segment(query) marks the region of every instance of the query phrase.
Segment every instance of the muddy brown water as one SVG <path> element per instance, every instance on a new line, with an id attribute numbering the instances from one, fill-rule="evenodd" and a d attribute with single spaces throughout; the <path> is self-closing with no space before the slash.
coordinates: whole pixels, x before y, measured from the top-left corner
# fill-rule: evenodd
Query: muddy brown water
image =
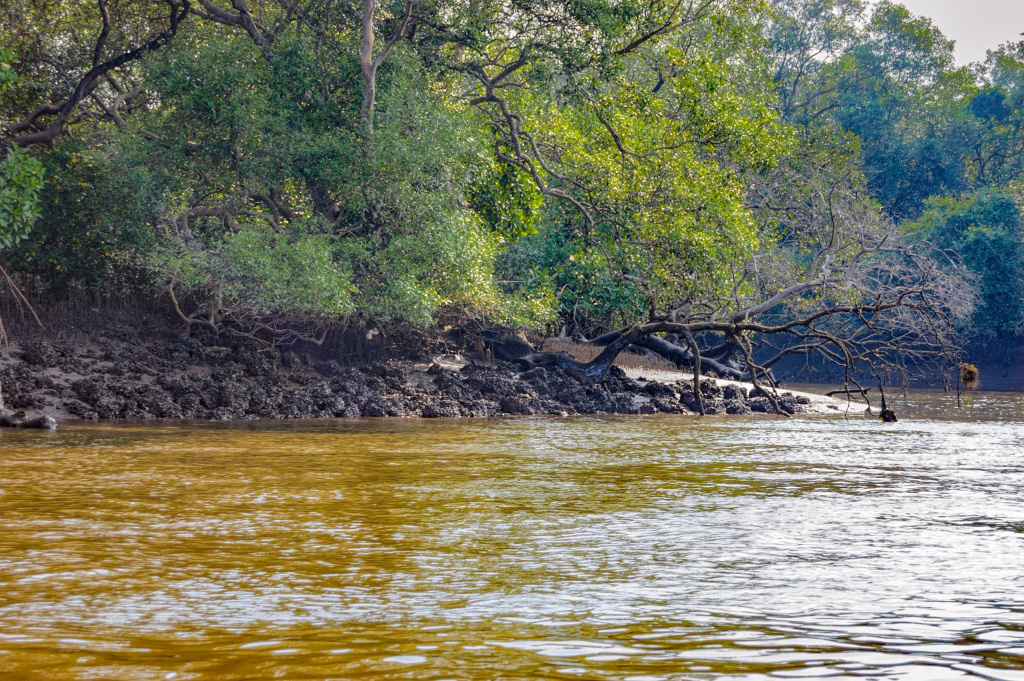
<path id="1" fill-rule="evenodd" d="M 900 423 L 838 418 L 763 419 L 671 417 L 205 424 L 145 423 L 69 426 L 55 433 L 0 432 L 0 677 L 7 679 L 618 679 L 811 678 L 845 676 L 903 680 L 1024 679 L 1024 397 L 1006 394 L 975 394 L 971 409 L 957 412 L 948 398 L 918 392 L 899 404 Z"/>

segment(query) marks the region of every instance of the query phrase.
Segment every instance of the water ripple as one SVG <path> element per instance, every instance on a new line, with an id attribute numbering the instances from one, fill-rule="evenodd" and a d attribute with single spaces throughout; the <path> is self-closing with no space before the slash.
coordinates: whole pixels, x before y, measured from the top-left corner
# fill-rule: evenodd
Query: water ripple
<path id="1" fill-rule="evenodd" d="M 18 679 L 103 679 L 406 678 L 765 679 L 851 676 L 881 679 L 1024 679 L 1024 399 L 1007 395 L 977 395 L 973 410 L 944 420 L 935 397 L 916 395 L 902 409 L 921 416 L 886 425 L 859 419 L 578 418 L 461 422 L 353 422 L 222 425 L 128 425 L 69 428 L 54 435 L 0 433 L 0 671 Z"/>

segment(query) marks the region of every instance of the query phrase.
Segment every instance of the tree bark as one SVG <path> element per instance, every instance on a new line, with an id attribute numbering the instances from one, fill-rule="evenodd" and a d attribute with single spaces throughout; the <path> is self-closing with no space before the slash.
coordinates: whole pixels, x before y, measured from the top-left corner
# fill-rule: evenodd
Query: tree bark
<path id="1" fill-rule="evenodd" d="M 374 13 L 376 6 L 376 0 L 363 0 L 362 23 L 362 42 L 359 52 L 359 57 L 363 86 L 363 101 L 361 111 L 361 120 L 368 137 L 372 137 L 374 130 L 374 113 L 376 94 L 376 74 L 377 68 L 373 56 L 374 32 L 373 27 Z"/>
<path id="2" fill-rule="evenodd" d="M 700 415 L 705 415 L 705 412 L 700 390 L 701 368 L 701 357 L 699 348 L 691 333 L 687 332 L 685 337 L 691 349 L 694 358 L 693 365 L 693 391 Z"/>
<path id="3" fill-rule="evenodd" d="M 538 367 L 558 367 L 581 382 L 588 385 L 592 384 L 604 377 L 616 357 L 627 347 L 640 337 L 640 326 L 635 324 L 619 334 L 595 359 L 588 363 L 583 363 L 576 360 L 566 351 L 554 353 L 548 352 L 531 354 L 517 361 L 521 368 L 525 370 Z"/>
<path id="4" fill-rule="evenodd" d="M 374 15 L 377 5 L 376 0 L 363 0 L 361 23 L 361 45 L 359 51 L 359 58 L 363 87 L 363 101 L 361 109 L 361 120 L 367 137 L 372 139 L 374 132 L 374 121 L 376 94 L 376 75 L 379 68 L 394 46 L 405 34 L 411 20 L 414 1 L 408 0 L 405 6 L 402 21 L 376 59 L 373 54 L 375 36 L 374 31 Z"/>

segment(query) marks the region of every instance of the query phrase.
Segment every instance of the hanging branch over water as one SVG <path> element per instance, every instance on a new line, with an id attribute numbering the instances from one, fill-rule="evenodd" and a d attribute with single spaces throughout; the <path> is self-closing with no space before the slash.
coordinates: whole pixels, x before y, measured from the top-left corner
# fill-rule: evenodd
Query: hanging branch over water
<path id="1" fill-rule="evenodd" d="M 665 318 L 611 332 L 592 341 L 597 344 L 608 343 L 605 353 L 591 363 L 566 366 L 564 362 L 552 361 L 573 374 L 595 379 L 603 376 L 615 355 L 633 345 L 648 349 L 676 363 L 698 369 L 705 367 L 722 376 L 775 387 L 771 366 L 791 355 L 817 356 L 842 368 L 849 383 L 861 372 L 899 376 L 905 381 L 925 378 L 925 368 L 940 362 L 956 363 L 957 349 L 951 304 L 947 286 L 954 283 L 932 262 L 906 250 L 882 246 L 864 249 L 844 271 L 818 276 L 782 290 L 741 310 L 713 309 L 675 321 Z M 688 349 L 655 334 L 670 334 L 685 339 Z M 722 341 L 702 351 L 696 338 Z M 534 365 L 548 363 L 545 358 L 535 354 L 528 359 Z M 871 266 L 864 261 L 879 260 Z"/>
<path id="2" fill-rule="evenodd" d="M 756 189 L 791 218 L 795 210 L 805 211 L 799 229 L 781 230 L 777 241 L 744 262 L 728 295 L 695 297 L 666 305 L 651 297 L 652 314 L 648 322 L 619 329 L 593 339 L 589 343 L 624 349 L 631 347 L 649 350 L 683 367 L 708 370 L 722 377 L 747 381 L 775 392 L 776 383 L 771 368 L 788 357 L 815 359 L 839 367 L 847 389 L 865 390 L 857 380 L 866 375 L 903 382 L 927 381 L 937 366 L 956 367 L 960 360 L 958 322 L 973 310 L 974 292 L 955 259 L 923 242 L 913 243 L 894 226 L 882 220 L 872 204 L 838 182 L 813 184 L 811 193 L 788 199 L 771 180 Z M 594 377 L 607 370 L 608 358 L 603 352 L 600 367 L 594 362 L 573 367 L 573 373 Z M 531 362 L 542 363 L 545 359 L 532 355 Z"/>

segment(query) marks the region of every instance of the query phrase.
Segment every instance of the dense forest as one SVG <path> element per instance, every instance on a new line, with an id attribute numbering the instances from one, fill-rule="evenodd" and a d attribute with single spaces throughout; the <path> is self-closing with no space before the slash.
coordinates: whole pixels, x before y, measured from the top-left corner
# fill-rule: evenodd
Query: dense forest
<path id="1" fill-rule="evenodd" d="M 754 379 L 785 355 L 816 353 L 854 371 L 861 362 L 889 373 L 941 353 L 956 362 L 964 342 L 1024 337 L 1024 246 L 1021 211 L 1024 164 L 1024 43 L 998 46 L 983 63 L 957 66 L 952 45 L 931 22 L 894 3 L 853 0 L 471 0 L 161 0 L 4 0 L 0 26 L 0 124 L 4 129 L 0 184 L 0 258 L 9 281 L 57 296 L 81 290 L 142 293 L 169 300 L 185 325 L 313 339 L 340 319 L 429 325 L 446 319 L 635 343 L 675 359 Z"/>

